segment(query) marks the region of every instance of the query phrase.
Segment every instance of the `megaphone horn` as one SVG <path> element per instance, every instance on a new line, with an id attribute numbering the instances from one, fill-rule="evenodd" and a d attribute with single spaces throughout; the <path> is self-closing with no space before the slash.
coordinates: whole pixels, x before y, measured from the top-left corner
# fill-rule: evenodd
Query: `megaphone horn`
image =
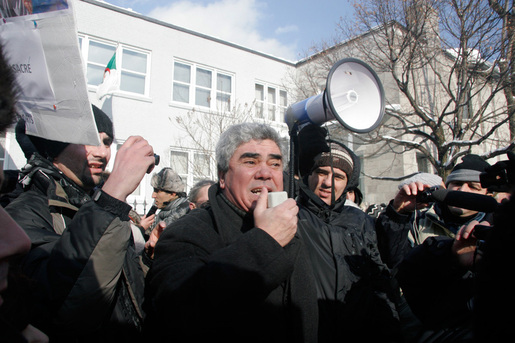
<path id="1" fill-rule="evenodd" d="M 285 116 L 285 121 L 291 131 L 294 124 L 300 125 L 308 123 L 319 125 L 335 119 L 348 130 L 359 133 L 365 133 L 373 130 L 380 125 L 384 114 L 384 91 L 380 80 L 372 68 L 362 61 L 354 58 L 346 58 L 337 62 L 330 70 L 324 92 L 296 103 L 288 107 Z"/>

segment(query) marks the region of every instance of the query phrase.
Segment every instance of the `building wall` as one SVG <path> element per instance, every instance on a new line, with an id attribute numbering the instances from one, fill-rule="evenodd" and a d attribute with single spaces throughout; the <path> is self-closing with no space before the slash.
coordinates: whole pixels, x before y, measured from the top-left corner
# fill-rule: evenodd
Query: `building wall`
<path id="1" fill-rule="evenodd" d="M 228 73 L 233 76 L 234 93 L 231 106 L 244 105 L 251 109 L 255 96 L 255 82 L 261 82 L 281 88 L 283 83 L 283 77 L 289 69 L 294 68 L 294 64 L 210 37 L 178 28 L 126 11 L 88 1 L 78 1 L 76 8 L 76 16 L 79 35 L 93 39 L 99 39 L 109 44 L 119 44 L 148 52 L 150 57 L 149 70 L 148 74 L 150 79 L 148 96 L 141 96 L 122 92 L 118 92 L 99 101 L 96 96 L 96 86 L 89 86 L 91 102 L 100 107 L 113 118 L 117 143 L 122 142 L 132 135 L 142 135 L 153 147 L 155 152 L 161 156 L 161 162 L 156 171 L 165 166 L 170 166 L 170 148 L 182 150 L 192 144 L 190 137 L 176 122 L 176 118 L 180 117 L 187 123 L 191 118 L 191 111 L 208 116 L 213 110 L 172 101 L 173 69 L 175 59 L 182 61 Z M 141 196 L 132 196 L 128 202 L 132 204 L 137 201 L 138 212 L 142 212 L 142 203 L 151 204 L 150 174 L 141 183 Z M 275 126 L 285 134 L 285 125 L 278 122 Z M 189 189 L 193 184 L 193 178 L 186 179 Z M 211 178 L 217 177 L 212 165 Z"/>

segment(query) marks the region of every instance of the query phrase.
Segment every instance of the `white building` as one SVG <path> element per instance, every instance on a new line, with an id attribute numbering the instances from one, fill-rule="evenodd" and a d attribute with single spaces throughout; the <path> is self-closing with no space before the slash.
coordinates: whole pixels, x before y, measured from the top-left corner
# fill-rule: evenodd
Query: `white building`
<path id="1" fill-rule="evenodd" d="M 79 39 L 91 102 L 104 110 L 113 120 L 116 139 L 112 149 L 113 161 L 117 148 L 130 136 L 139 135 L 147 139 L 162 160 L 154 172 L 165 166 L 171 167 L 181 175 L 189 190 L 199 178 L 216 179 L 216 167 L 206 151 L 215 147 L 201 148 L 191 140 L 191 136 L 176 121 L 180 117 L 185 126 L 195 130 L 195 117 L 217 117 L 216 121 L 230 121 L 223 115 L 233 113 L 256 113 L 256 108 L 262 109 L 261 116 L 272 120 L 272 124 L 287 138 L 287 130 L 282 116 L 288 101 L 283 79 L 287 72 L 295 68 L 295 63 L 149 18 L 136 13 L 94 0 L 74 2 Z M 121 70 L 121 89 L 99 101 L 96 94 L 97 85 L 101 83 L 104 69 L 116 50 L 117 68 Z M 19 169 L 24 165 L 25 159 L 14 137 L 14 131 L 6 134 L 3 145 L 8 152 L 4 160 L 4 169 Z M 152 204 L 150 180 L 150 175 L 146 175 L 139 188 L 128 200 L 131 205 L 137 204 L 137 211 L 141 213 Z"/>

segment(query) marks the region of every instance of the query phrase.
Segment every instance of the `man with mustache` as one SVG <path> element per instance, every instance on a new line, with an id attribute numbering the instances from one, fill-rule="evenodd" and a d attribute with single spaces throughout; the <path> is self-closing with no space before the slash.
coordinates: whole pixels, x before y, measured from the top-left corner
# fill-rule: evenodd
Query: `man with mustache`
<path id="1" fill-rule="evenodd" d="M 216 147 L 216 156 L 219 182 L 208 190 L 209 204 L 185 215 L 165 229 L 156 246 L 154 261 L 147 277 L 145 308 L 147 315 L 148 342 L 315 342 L 317 333 L 316 293 L 308 261 L 302 244 L 296 235 L 298 207 L 292 198 L 274 207 L 267 208 L 268 193 L 283 190 L 283 172 L 285 151 L 282 140 L 275 130 L 265 124 L 245 123 L 230 127 L 222 134 Z"/>
<path id="2" fill-rule="evenodd" d="M 20 262 L 19 267 L 22 273 L 34 281 L 34 292 L 28 296 L 35 305 L 32 314 L 31 323 L 49 335 L 51 342 L 113 342 L 117 341 L 132 342 L 138 340 L 143 318 L 141 307 L 143 292 L 144 278 L 135 246 L 128 215 L 131 208 L 125 200 L 136 188 L 147 171 L 153 167 L 155 160 L 152 147 L 142 137 L 130 136 L 118 151 L 112 172 L 104 184 L 103 175 L 111 154 L 110 147 L 114 138 L 112 122 L 104 112 L 93 105 L 93 110 L 101 144 L 96 146 L 65 143 L 29 136 L 38 152 L 33 154 L 21 172 L 20 181 L 25 191 L 8 205 L 6 210 L 25 231 L 31 240 L 31 250 Z"/>

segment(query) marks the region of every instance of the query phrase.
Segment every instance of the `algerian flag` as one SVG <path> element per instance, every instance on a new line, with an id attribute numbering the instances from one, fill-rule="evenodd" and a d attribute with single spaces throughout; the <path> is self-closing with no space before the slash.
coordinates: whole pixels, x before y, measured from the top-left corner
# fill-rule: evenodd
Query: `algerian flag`
<path id="1" fill-rule="evenodd" d="M 104 72 L 103 81 L 97 88 L 97 98 L 100 100 L 107 95 L 111 94 L 115 91 L 119 89 L 120 80 L 118 71 L 116 68 L 116 52 L 115 52 L 106 67 Z"/>

